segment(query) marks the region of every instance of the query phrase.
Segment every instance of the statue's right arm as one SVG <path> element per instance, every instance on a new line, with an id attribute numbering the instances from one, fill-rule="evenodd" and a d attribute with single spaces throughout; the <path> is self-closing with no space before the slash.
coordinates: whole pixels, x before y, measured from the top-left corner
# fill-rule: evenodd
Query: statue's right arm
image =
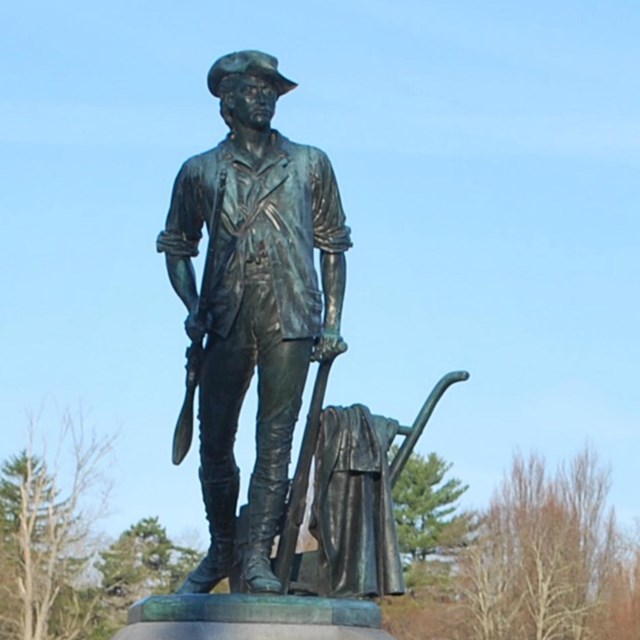
<path id="1" fill-rule="evenodd" d="M 177 256 L 166 254 L 166 265 L 170 281 L 175 291 L 185 305 L 188 311 L 188 315 L 185 321 L 185 330 L 192 341 L 200 343 L 207 331 L 207 319 L 202 317 L 198 313 L 198 297 L 194 270 L 191 258 L 183 256 Z"/>
<path id="2" fill-rule="evenodd" d="M 203 213 L 209 209 L 205 196 L 205 191 L 202 187 L 198 162 L 191 159 L 184 163 L 175 181 L 171 198 L 171 203 L 164 230 L 159 235 L 157 241 L 157 250 L 166 254 L 166 266 L 170 282 L 174 290 L 187 309 L 189 314 L 185 322 L 185 327 L 188 334 L 194 341 L 201 339 L 206 331 L 204 318 L 198 319 L 198 292 L 192 258 L 198 254 L 198 245 L 202 235 L 201 231 L 204 221 Z"/>
<path id="3" fill-rule="evenodd" d="M 166 266 L 168 274 L 172 287 L 187 309 L 189 313 L 195 312 L 198 301 L 198 296 L 196 283 L 195 272 L 191 258 L 187 256 L 177 256 L 168 254 L 166 254 Z"/>

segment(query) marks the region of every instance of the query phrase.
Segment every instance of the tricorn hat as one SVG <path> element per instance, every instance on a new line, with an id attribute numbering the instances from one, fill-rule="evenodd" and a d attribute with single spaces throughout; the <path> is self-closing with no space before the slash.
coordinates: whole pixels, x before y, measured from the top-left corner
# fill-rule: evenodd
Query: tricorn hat
<path id="1" fill-rule="evenodd" d="M 277 58 L 263 52 L 252 50 L 247 50 L 228 54 L 218 59 L 209 70 L 207 81 L 208 87 L 213 96 L 220 97 L 219 88 L 223 78 L 232 74 L 248 74 L 262 78 L 272 83 L 280 96 L 295 88 L 298 84 L 283 76 L 277 71 L 278 62 Z"/>

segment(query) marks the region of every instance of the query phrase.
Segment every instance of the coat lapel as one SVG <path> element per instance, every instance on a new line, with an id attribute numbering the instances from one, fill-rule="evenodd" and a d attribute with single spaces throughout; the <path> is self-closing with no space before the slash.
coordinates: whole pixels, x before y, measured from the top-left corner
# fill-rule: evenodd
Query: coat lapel
<path id="1" fill-rule="evenodd" d="M 235 146 L 231 140 L 226 140 L 223 155 L 223 162 L 228 166 L 229 174 L 235 178 L 228 181 L 223 210 L 223 221 L 228 228 L 238 230 L 255 217 L 263 206 L 265 200 L 281 186 L 288 178 L 290 174 L 290 162 L 289 155 L 286 149 L 286 139 L 275 131 L 272 148 L 259 167 L 253 167 L 246 156 Z"/>
<path id="2" fill-rule="evenodd" d="M 285 153 L 281 153 L 278 157 L 260 171 L 259 176 L 259 183 L 260 187 L 256 197 L 256 204 L 260 203 L 284 183 L 289 176 L 289 160 Z"/>

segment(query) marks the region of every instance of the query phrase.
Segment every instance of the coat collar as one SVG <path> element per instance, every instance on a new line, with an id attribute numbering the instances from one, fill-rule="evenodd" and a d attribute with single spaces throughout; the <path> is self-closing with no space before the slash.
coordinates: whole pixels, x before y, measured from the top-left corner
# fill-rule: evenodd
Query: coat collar
<path id="1" fill-rule="evenodd" d="M 289 162 L 288 143 L 289 141 L 276 130 L 272 130 L 270 136 L 270 144 L 265 154 L 256 166 L 255 159 L 250 156 L 234 142 L 233 134 L 229 134 L 222 144 L 223 158 L 231 164 L 238 163 L 256 175 L 260 175 L 272 168 L 276 164 L 283 168 L 287 166 Z"/>
<path id="2" fill-rule="evenodd" d="M 227 184 L 227 196 L 225 200 L 225 216 L 237 226 L 242 226 L 248 220 L 253 219 L 258 212 L 264 205 L 266 199 L 278 189 L 289 177 L 290 171 L 289 141 L 274 130 L 272 134 L 272 143 L 262 160 L 259 167 L 255 168 L 250 164 L 251 160 L 234 142 L 230 135 L 221 145 L 222 158 L 233 173 L 243 173 L 250 178 L 254 186 L 248 200 L 239 201 L 237 187 L 234 180 Z"/>

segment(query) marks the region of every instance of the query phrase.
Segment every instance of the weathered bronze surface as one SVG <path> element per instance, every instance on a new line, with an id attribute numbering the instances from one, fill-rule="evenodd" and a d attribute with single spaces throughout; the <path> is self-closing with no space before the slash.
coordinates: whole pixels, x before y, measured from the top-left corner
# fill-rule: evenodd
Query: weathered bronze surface
<path id="1" fill-rule="evenodd" d="M 400 426 L 395 420 L 372 414 L 366 406 L 357 404 L 347 407 L 327 407 L 322 414 L 321 427 L 315 458 L 314 500 L 310 529 L 319 544 L 318 552 L 302 560 L 297 581 L 313 592 L 332 597 L 362 597 L 401 594 L 405 588 L 393 510 L 392 489 L 423 431 L 439 400 L 451 385 L 469 379 L 469 374 L 463 370 L 444 375 L 432 390 L 411 427 Z M 388 460 L 387 452 L 395 436 L 404 436 L 404 440 L 392 461 Z"/>
<path id="2" fill-rule="evenodd" d="M 194 386 L 199 383 L 200 455 L 200 482 L 212 540 L 207 555 L 178 593 L 207 593 L 228 574 L 233 559 L 239 476 L 233 450 L 240 409 L 255 368 L 258 372 L 257 456 L 249 487 L 249 545 L 243 561 L 243 586 L 252 593 L 281 593 L 283 584 L 271 571 L 269 554 L 283 511 L 289 485 L 288 471 L 291 443 L 310 360 L 326 361 L 347 350 L 339 331 L 346 280 L 345 251 L 351 246 L 350 231 L 346 225 L 335 177 L 327 156 L 321 150 L 292 142 L 270 127 L 278 98 L 297 86 L 279 73 L 276 59 L 259 51 L 244 51 L 221 57 L 209 71 L 208 86 L 213 95 L 220 98 L 221 114 L 231 132 L 217 147 L 186 160 L 176 178 L 166 225 L 157 240 L 158 251 L 165 253 L 170 282 L 189 312 L 184 326 L 192 342 L 189 359 L 187 394 L 175 434 L 173 457 L 178 464 L 189 448 Z M 208 229 L 210 240 L 201 288 L 198 293 L 192 260 L 197 254 L 203 227 Z M 314 248 L 320 251 L 321 291 L 314 265 Z"/>
<path id="3" fill-rule="evenodd" d="M 143 622 L 208 621 L 224 622 L 312 624 L 320 624 L 377 628 L 381 626 L 381 611 L 374 603 L 365 601 L 293 596 L 286 598 L 271 595 L 219 594 L 207 596 L 188 594 L 190 595 L 152 596 L 138 602 L 129 609 L 128 624 Z"/>
<path id="4" fill-rule="evenodd" d="M 131 623 L 300 624 L 358 626 L 361 616 L 373 616 L 373 609 L 325 599 L 277 598 L 277 594 L 292 592 L 355 598 L 403 593 L 404 587 L 390 492 L 441 396 L 451 384 L 468 379 L 466 371 L 446 374 L 434 388 L 411 428 L 372 414 L 362 405 L 321 410 L 332 360 L 348 348 L 339 333 L 346 282 L 345 253 L 352 245 L 335 178 L 328 157 L 317 148 L 293 143 L 271 127 L 278 98 L 297 86 L 279 72 L 276 58 L 254 50 L 225 55 L 212 65 L 207 81 L 210 92 L 220 99 L 220 112 L 231 133 L 213 149 L 188 159 L 178 173 L 164 230 L 158 235 L 157 250 L 164 253 L 171 285 L 188 310 L 185 326 L 189 338 L 186 392 L 174 435 L 172 461 L 178 465 L 187 453 L 192 439 L 194 396 L 199 388 L 200 480 L 211 540 L 207 555 L 173 597 L 152 597 L 131 608 Z M 249 486 L 249 503 L 236 518 L 240 475 L 234 459 L 234 443 L 243 401 L 255 369 L 258 373 L 258 411 L 256 427 L 256 460 Z M 289 492 L 288 468 L 293 432 L 311 359 L 321 362 L 293 484 Z M 294 560 L 296 542 L 303 517 L 312 458 L 316 461 L 315 495 L 311 530 L 319 542 L 318 552 Z M 209 234 L 202 281 L 198 292 L 192 260 L 197 256 L 204 226 Z M 242 595 L 206 597 L 206 593 L 227 576 L 234 591 L 261 595 L 248 600 Z M 390 465 L 386 452 L 395 434 L 407 437 Z M 273 572 L 269 555 L 277 532 L 282 534 Z M 320 253 L 320 287 L 314 264 L 314 249 Z"/>

